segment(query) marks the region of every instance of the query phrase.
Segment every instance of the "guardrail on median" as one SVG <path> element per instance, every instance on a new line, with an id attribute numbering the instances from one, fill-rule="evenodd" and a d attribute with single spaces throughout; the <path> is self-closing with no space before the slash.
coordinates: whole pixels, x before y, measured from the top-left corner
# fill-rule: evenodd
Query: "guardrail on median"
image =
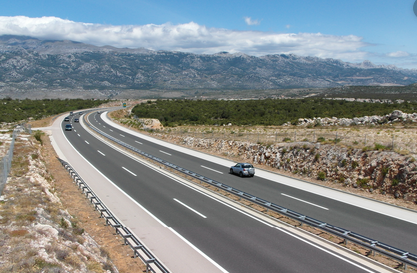
<path id="1" fill-rule="evenodd" d="M 87 184 L 69 164 L 63 160 L 58 158 L 58 159 L 64 167 L 68 171 L 80 190 L 81 190 L 94 206 L 96 210 L 100 212 L 100 217 L 105 219 L 107 225 L 109 225 L 115 228 L 117 234 L 118 234 L 124 238 L 124 244 L 128 245 L 132 248 L 134 253 L 134 257 L 139 257 L 143 261 L 146 266 L 146 272 L 157 272 L 170 273 L 153 255 L 132 233 L 129 229 L 121 224 L 118 220 L 111 212 L 102 202 L 99 198 Z M 158 271 L 155 271 L 157 267 Z"/>
<path id="2" fill-rule="evenodd" d="M 303 224 L 306 224 L 344 239 L 345 244 L 349 241 L 362 246 L 374 252 L 377 252 L 398 261 L 402 263 L 405 269 L 409 265 L 417 269 L 417 255 L 397 248 L 348 230 L 335 226 L 329 224 L 291 210 L 263 199 L 257 197 L 224 184 L 198 174 L 146 153 L 108 134 L 89 124 L 87 125 L 98 133 L 107 138 L 132 151 L 175 170 L 182 173 L 234 195 L 254 203 L 263 207 L 295 220 Z"/>

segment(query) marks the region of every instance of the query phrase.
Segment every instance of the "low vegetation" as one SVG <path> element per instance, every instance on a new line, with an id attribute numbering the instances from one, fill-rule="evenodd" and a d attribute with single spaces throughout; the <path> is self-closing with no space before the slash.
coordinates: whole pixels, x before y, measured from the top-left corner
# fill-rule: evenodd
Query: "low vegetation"
<path id="1" fill-rule="evenodd" d="M 101 100 L 63 99 L 65 100 L 58 99 L 54 99 L 32 100 L 28 99 L 22 100 L 14 100 L 10 98 L 3 99 L 0 99 L 0 123 L 7 122 L 7 123 L 14 122 L 19 122 L 30 119 L 40 119 L 49 116 L 59 114 L 64 112 L 96 107 L 108 101 L 106 100 Z"/>
<path id="2" fill-rule="evenodd" d="M 132 114 L 140 118 L 152 118 L 159 119 L 164 126 L 193 125 L 221 125 L 230 123 L 234 125 L 281 125 L 287 122 L 296 124 L 300 118 L 328 117 L 349 118 L 377 115 L 385 115 L 390 113 L 395 110 L 400 110 L 406 113 L 413 113 L 417 107 L 417 102 L 391 103 L 376 103 L 338 100 L 316 99 L 311 98 L 309 99 L 276 99 L 254 100 L 163 100 L 150 101 L 136 106 L 132 109 Z"/>

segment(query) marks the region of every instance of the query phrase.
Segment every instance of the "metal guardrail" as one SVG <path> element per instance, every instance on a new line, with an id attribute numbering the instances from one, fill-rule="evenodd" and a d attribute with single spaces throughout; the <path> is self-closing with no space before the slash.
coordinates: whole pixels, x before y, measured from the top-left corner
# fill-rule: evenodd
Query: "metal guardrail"
<path id="1" fill-rule="evenodd" d="M 89 127 L 103 136 L 130 150 L 168 167 L 225 191 L 238 197 L 247 200 L 263 207 L 295 220 L 303 224 L 306 224 L 344 239 L 346 244 L 349 241 L 362 246 L 374 252 L 377 252 L 400 262 L 404 265 L 405 269 L 409 265 L 417 269 L 417 255 L 397 248 L 351 231 L 340 227 L 334 226 L 291 210 L 237 189 L 198 174 L 146 153 L 103 132 L 97 128 L 89 124 L 88 125 Z"/>
<path id="2" fill-rule="evenodd" d="M 124 244 L 128 245 L 132 248 L 134 253 L 134 257 L 139 257 L 143 261 L 146 266 L 146 272 L 157 272 L 170 273 L 153 255 L 133 234 L 129 229 L 121 224 L 118 220 L 104 204 L 88 185 L 81 177 L 70 165 L 70 164 L 61 159 L 58 159 L 64 167 L 68 171 L 80 190 L 81 190 L 94 206 L 96 210 L 100 212 L 100 217 L 105 219 L 107 225 L 114 227 L 117 235 L 118 234 L 124 238 Z M 157 267 L 158 271 L 155 271 Z"/>

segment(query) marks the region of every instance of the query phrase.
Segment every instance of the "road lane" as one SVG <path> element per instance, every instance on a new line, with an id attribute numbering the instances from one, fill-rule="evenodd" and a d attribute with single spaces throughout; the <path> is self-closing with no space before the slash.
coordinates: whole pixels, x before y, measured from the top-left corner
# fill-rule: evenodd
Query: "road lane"
<path id="1" fill-rule="evenodd" d="M 273 180 L 265 179 L 256 175 L 254 178 L 241 178 L 236 176 L 210 172 L 208 168 L 201 168 L 202 165 L 219 172 L 228 172 L 228 166 L 221 165 L 189 155 L 169 148 L 169 145 L 161 146 L 149 141 L 145 138 L 139 138 L 136 132 L 134 137 L 126 131 L 121 131 L 117 128 L 113 127 L 114 132 L 123 132 L 124 136 L 123 141 L 148 153 L 159 157 L 170 162 L 221 182 L 264 199 L 325 222 L 348 229 L 366 236 L 408 251 L 413 253 L 417 253 L 417 246 L 415 238 L 415 224 L 374 212 L 370 210 L 344 203 L 336 200 L 275 182 L 281 179 L 278 175 Z M 281 194 L 285 194 L 306 201 L 302 202 L 292 198 L 285 197 Z M 162 147 L 170 156 L 165 155 L 158 152 Z M 94 117 L 104 124 L 99 115 Z M 316 206 L 307 205 L 309 202 L 318 205 Z M 143 143 L 139 147 L 136 141 Z M 329 208 L 329 210 L 324 210 L 319 207 Z M 363 199 L 364 204 L 370 200 Z M 400 237 L 395 235 L 399 233 L 403 235 Z M 105 131 L 103 127 L 99 129 Z"/>
<path id="2" fill-rule="evenodd" d="M 71 142 L 83 155 L 88 161 L 93 162 L 95 166 L 122 189 L 165 224 L 183 236 L 199 249 L 231 272 L 252 272 L 256 271 L 271 272 L 299 272 L 313 269 L 318 272 L 333 272 L 337 268 L 339 272 L 363 272 L 362 268 L 328 254 L 297 239 L 272 227 L 245 215 L 216 201 L 212 198 L 201 194 L 157 172 L 153 171 L 127 156 L 117 152 L 91 137 L 85 136 L 90 145 L 84 144 L 85 142 L 67 132 L 67 136 Z M 202 218 L 183 206 L 179 206 L 174 198 L 181 201 L 206 215 L 210 221 L 206 221 Z M 136 178 L 127 172 L 116 171 L 120 166 L 139 174 Z M 108 155 L 104 158 L 97 155 L 97 149 Z M 312 258 L 300 263 L 300 256 L 307 256 Z"/>

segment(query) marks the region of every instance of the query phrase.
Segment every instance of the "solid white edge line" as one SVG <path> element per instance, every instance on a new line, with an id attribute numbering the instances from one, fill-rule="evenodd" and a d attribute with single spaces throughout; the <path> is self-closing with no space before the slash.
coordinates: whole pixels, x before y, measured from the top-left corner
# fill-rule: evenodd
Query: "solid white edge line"
<path id="1" fill-rule="evenodd" d="M 164 227 L 166 228 L 168 226 L 165 224 L 155 216 L 151 213 L 148 210 L 135 200 L 118 186 L 106 176 L 99 170 L 86 159 L 72 144 L 68 139 L 64 133 L 65 132 L 62 132 L 66 140 L 73 149 L 73 150 L 77 152 L 81 158 L 82 158 L 96 171 L 110 183 L 128 198 L 143 210 L 154 219 Z M 114 215 L 118 220 L 118 221 L 122 223 L 123 222 Z M 84 123 L 82 120 L 82 124 Z M 87 132 L 89 132 L 88 129 Z M 62 127 L 61 130 L 62 131 Z"/>
<path id="2" fill-rule="evenodd" d="M 361 202 L 362 200 L 359 200 L 358 203 L 352 202 L 345 200 L 341 200 L 336 198 L 330 194 L 324 194 L 317 191 L 312 191 L 312 193 L 318 196 L 321 196 L 363 209 L 376 213 L 400 220 L 405 221 L 417 225 L 417 218 L 413 216 L 408 218 L 401 217 L 394 213 L 388 213 L 384 211 L 380 210 L 375 210 L 375 208 L 371 208 L 364 206 Z M 182 147 L 166 142 L 161 141 L 145 135 L 135 132 L 130 131 L 129 133 L 133 136 L 142 138 L 160 145 L 168 145 L 174 147 L 171 149 L 176 149 L 183 153 L 188 153 L 192 152 L 195 153 L 199 153 L 191 149 Z M 109 125 L 122 130 L 128 130 L 128 129 L 114 122 L 107 118 L 106 114 L 108 111 L 104 112 L 106 113 L 102 113 L 102 117 L 103 121 Z M 301 190 L 306 191 L 300 187 L 292 185 L 289 183 L 282 183 L 273 179 L 269 178 L 262 174 L 262 171 L 259 171 L 258 176 L 272 182 L 277 183 L 297 189 Z M 222 159 L 226 162 L 224 166 L 227 166 L 235 163 L 235 162 L 224 159 Z M 395 206 L 385 203 L 382 204 L 391 208 L 398 209 Z M 305 181 L 300 181 L 303 183 L 310 183 Z M 210 159 L 205 160 L 216 162 Z M 358 198 L 363 198 L 356 196 L 353 197 Z M 349 193 L 345 193 L 343 194 L 350 195 Z M 368 199 L 363 199 L 367 202 Z M 278 176 L 280 174 L 273 174 Z M 186 150 L 188 151 L 183 151 L 183 149 Z M 288 177 L 283 176 L 287 179 Z M 200 157 L 195 155 L 193 156 Z"/>
<path id="3" fill-rule="evenodd" d="M 170 227 L 167 228 L 172 231 L 175 234 L 182 240 L 192 248 L 205 258 L 216 267 L 221 271 L 225 273 L 228 273 L 228 271 L 227 271 L 218 264 L 203 252 L 196 247 L 192 244 L 186 239 L 172 228 Z"/>
<path id="4" fill-rule="evenodd" d="M 110 183 L 130 200 L 144 211 L 162 226 L 165 228 L 167 228 L 198 253 L 220 270 L 223 272 L 229 273 L 203 252 L 196 247 L 183 237 L 179 234 L 173 229 L 169 227 L 163 222 L 144 207 L 129 195 L 112 181 L 106 176 L 87 160 L 84 156 L 79 153 L 65 135 L 62 128 L 60 128 L 65 138 L 72 148 L 94 169 L 101 175 Z M 106 142 L 98 138 L 101 141 L 112 148 L 120 153 L 122 151 L 116 147 L 110 145 Z M 115 215 L 114 215 L 120 223 L 124 223 Z M 95 135 L 91 134 L 88 130 L 84 128 L 88 133 L 97 138 Z M 149 165 L 141 163 L 149 168 L 151 168 Z M 157 169 L 154 170 L 164 174 Z M 82 120 L 82 127 L 85 124 Z M 160 260 L 161 264 L 164 262 Z M 139 238 L 136 234 L 135 237 Z M 123 153 L 125 156 L 127 155 Z M 130 157 L 133 159 L 135 158 Z M 167 266 L 164 267 L 168 268 Z"/>
<path id="5" fill-rule="evenodd" d="M 173 180 L 186 186 L 224 205 L 249 217 L 266 225 L 270 227 L 275 228 L 293 237 L 313 246 L 323 251 L 343 260 L 368 272 L 374 273 L 376 271 L 371 271 L 363 267 L 358 264 L 356 264 L 349 260 L 330 251 L 304 239 L 298 236 L 280 228 L 274 225 L 268 223 L 254 216 L 239 209 L 203 192 L 202 191 L 191 186 L 181 181 L 162 172 L 158 168 L 154 171 L 156 171 L 172 179 Z M 215 262 L 205 254 L 202 252 L 183 237 L 170 227 L 167 227 L 173 232 L 180 238 L 198 252 L 202 255 L 214 265 L 224 272 L 228 272 L 218 266 L 216 262 Z M 129 195 L 129 198 L 133 199 Z"/>
<path id="6" fill-rule="evenodd" d="M 61 126 L 60 125 L 61 131 L 61 132 L 68 143 L 78 155 L 82 158 L 99 174 L 110 183 L 118 190 L 135 204 L 161 225 L 162 227 L 167 228 L 169 227 L 139 203 L 135 200 L 118 186 L 106 176 L 87 160 L 72 144 L 68 139 L 63 130 Z M 124 223 L 116 216 L 118 215 L 113 214 L 113 215 L 120 223 Z M 140 238 L 140 237 L 136 235 L 132 230 L 131 232 L 137 237 L 135 238 Z M 150 251 L 154 257 L 156 257 L 151 250 Z M 163 264 L 165 263 L 161 260 L 157 259 Z M 81 122 L 83 127 L 84 122 L 82 121 Z M 165 268 L 170 269 L 165 265 L 164 264 Z M 89 131 L 84 128 L 85 130 L 91 134 Z M 105 202 L 101 201 L 105 204 L 106 206 Z M 144 244 L 146 246 L 143 242 L 140 243 Z M 183 240 L 181 237 L 179 238 Z M 213 263 L 215 266 L 217 265 Z M 146 248 L 150 249 L 149 247 Z"/>
<path id="7" fill-rule="evenodd" d="M 218 173 L 223 174 L 223 172 L 210 168 L 203 165 L 201 165 L 201 167 L 207 169 Z"/>
<path id="8" fill-rule="evenodd" d="M 123 169 L 131 174 L 135 176 L 138 176 L 136 174 L 126 168 L 122 166 Z"/>
<path id="9" fill-rule="evenodd" d="M 194 209 L 187 205 L 175 198 L 172 199 L 188 209 L 195 213 L 203 218 L 207 218 L 207 217 Z"/>
<path id="10" fill-rule="evenodd" d="M 165 152 L 161 150 L 158 151 L 165 154 L 166 154 L 170 156 L 172 155 L 172 154 Z"/>
<path id="11" fill-rule="evenodd" d="M 281 194 L 281 195 L 294 199 L 298 201 L 303 202 L 310 205 L 315 206 L 322 209 L 326 210 L 330 210 L 328 208 L 324 207 L 321 206 L 307 201 L 294 197 L 293 196 L 282 193 Z"/>
<path id="12" fill-rule="evenodd" d="M 277 229 L 293 237 L 318 249 L 344 261 L 353 265 L 367 272 L 374 273 L 375 271 L 370 270 L 364 267 L 359 264 L 355 263 L 352 261 L 328 250 L 320 246 L 302 238 L 290 232 L 278 227 L 274 227 Z"/>

